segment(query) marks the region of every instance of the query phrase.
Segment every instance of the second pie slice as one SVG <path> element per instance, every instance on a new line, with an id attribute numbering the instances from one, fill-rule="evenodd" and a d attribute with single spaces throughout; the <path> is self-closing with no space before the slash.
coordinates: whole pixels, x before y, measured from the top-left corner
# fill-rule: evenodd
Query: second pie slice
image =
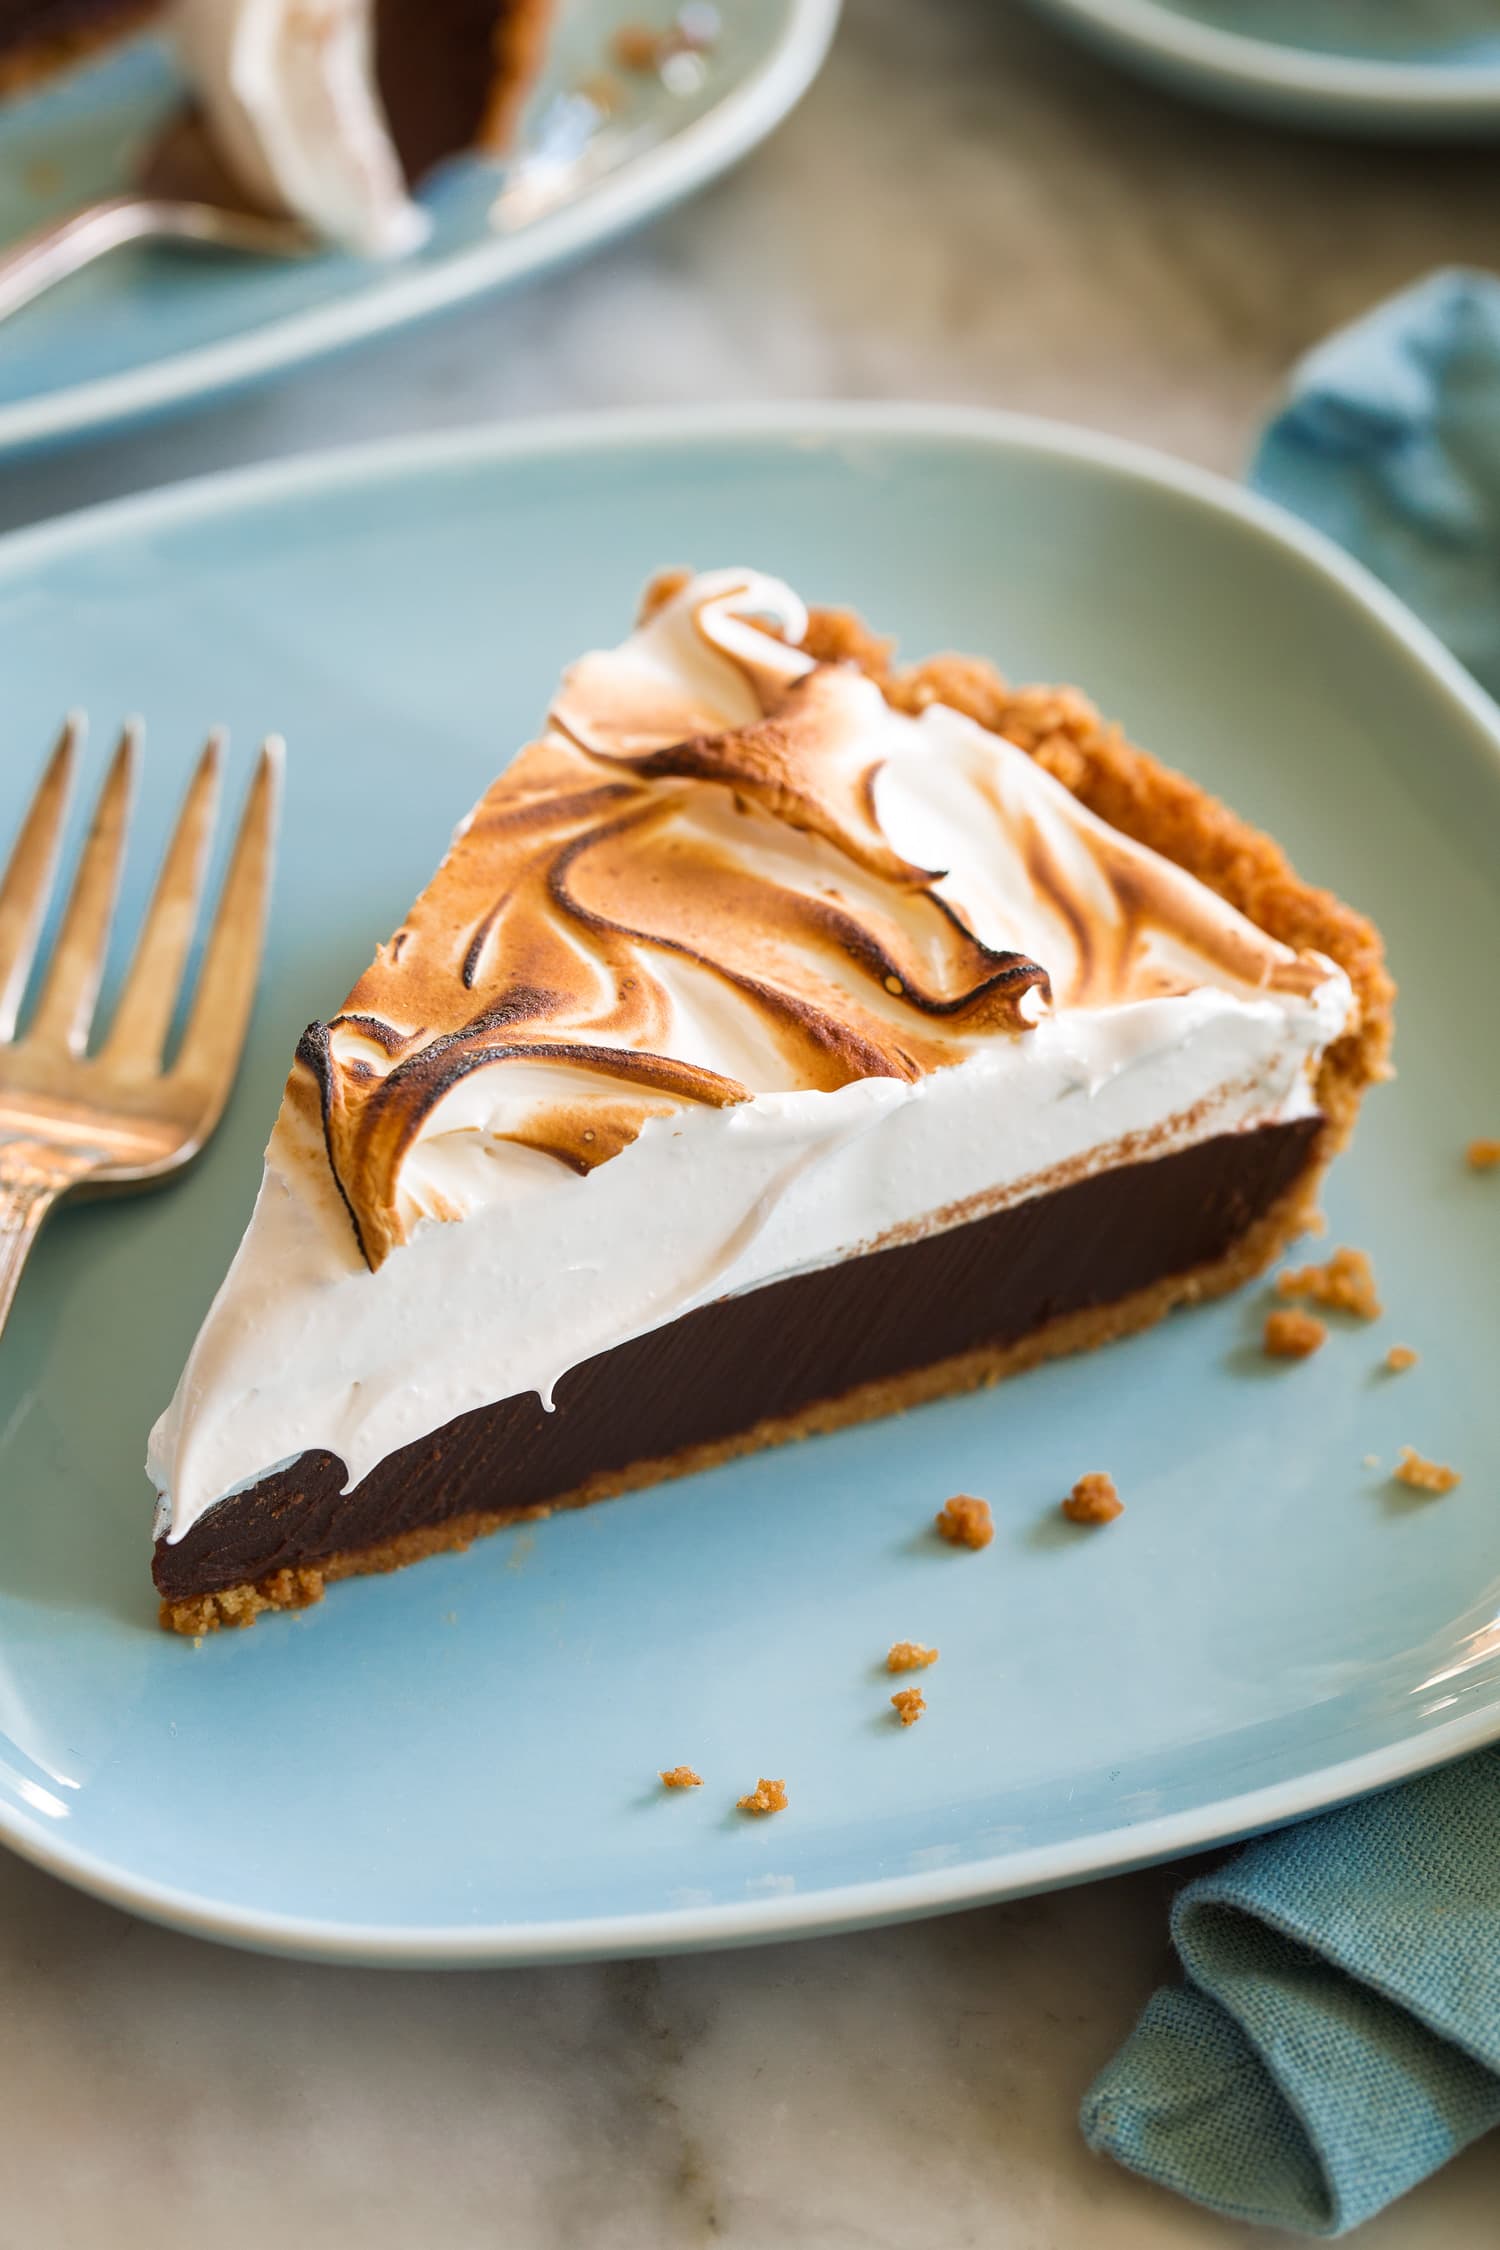
<path id="1" fill-rule="evenodd" d="M 658 580 L 634 633 L 565 674 L 545 728 L 473 809 L 427 890 L 340 1010 L 300 1042 L 251 1223 L 150 1447 L 160 1502 L 154 1571 L 166 1625 L 191 1634 L 317 1599 L 328 1580 L 395 1567 L 507 1523 L 906 1407 L 1123 1335 L 1256 1274 L 1302 1226 L 1388 1045 L 1391 991 L 1371 925 L 1294 875 L 1277 845 L 1118 737 L 1073 690 L 1009 690 L 987 663 L 951 657 L 893 674 L 883 642 L 753 570 Z"/>

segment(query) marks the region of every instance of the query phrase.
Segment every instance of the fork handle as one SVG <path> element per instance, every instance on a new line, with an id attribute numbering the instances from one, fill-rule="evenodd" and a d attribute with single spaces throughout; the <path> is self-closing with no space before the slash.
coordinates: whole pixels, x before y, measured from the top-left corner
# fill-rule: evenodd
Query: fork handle
<path id="1" fill-rule="evenodd" d="M 94 202 L 45 224 L 0 251 L 0 321 L 38 297 L 54 285 L 116 249 L 153 238 L 241 252 L 285 257 L 304 254 L 315 246 L 313 236 L 288 221 L 157 196 L 133 192 Z"/>
<path id="2" fill-rule="evenodd" d="M 29 1141 L 0 1142 L 0 1332 L 4 1328 L 28 1255 L 52 1206 L 65 1191 L 94 1167 L 95 1158 Z"/>
<path id="3" fill-rule="evenodd" d="M 17 310 L 66 277 L 113 250 L 158 231 L 150 207 L 140 196 L 122 196 L 100 201 L 38 227 L 0 252 L 0 319 Z"/>

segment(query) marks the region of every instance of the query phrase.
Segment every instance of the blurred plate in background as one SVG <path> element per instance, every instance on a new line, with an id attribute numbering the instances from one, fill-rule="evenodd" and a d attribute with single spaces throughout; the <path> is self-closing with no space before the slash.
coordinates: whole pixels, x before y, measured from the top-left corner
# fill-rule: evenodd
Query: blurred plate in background
<path id="1" fill-rule="evenodd" d="M 1500 0 L 1031 0 L 1032 5 L 1103 53 L 1178 92 L 1284 124 L 1373 137 L 1430 138 L 1500 136 Z"/>
<path id="2" fill-rule="evenodd" d="M 431 240 L 417 256 L 390 265 L 333 253 L 295 266 L 151 248 L 115 253 L 14 316 L 0 328 L 0 455 L 118 425 L 212 395 L 531 276 L 590 250 L 672 205 L 739 160 L 780 122 L 816 76 L 832 38 L 841 0 L 731 0 L 696 92 L 674 93 L 654 81 L 630 80 L 626 107 L 608 129 L 623 156 L 568 201 L 501 235 L 489 217 L 506 168 L 472 161 L 454 166 L 421 195 L 435 222 Z M 179 79 L 162 43 L 143 39 L 35 97 L 0 109 L 0 241 L 16 238 L 53 216 L 128 185 L 160 122 L 179 99 Z M 622 0 L 566 0 L 543 80 L 531 102 L 522 148 L 535 142 L 568 94 L 607 65 L 612 32 L 654 10 Z"/>

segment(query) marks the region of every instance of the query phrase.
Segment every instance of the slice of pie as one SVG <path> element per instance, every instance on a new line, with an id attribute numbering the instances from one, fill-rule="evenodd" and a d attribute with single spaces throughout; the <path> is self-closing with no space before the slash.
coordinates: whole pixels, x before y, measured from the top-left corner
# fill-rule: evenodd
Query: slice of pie
<path id="1" fill-rule="evenodd" d="M 910 1406 L 1121 1336 L 1256 1274 L 1309 1219 L 1320 1178 L 1386 1053 L 1392 992 L 1370 924 L 1295 876 L 1275 844 L 1119 738 L 1074 690 L 1010 690 L 984 662 L 946 657 L 901 674 L 852 617 L 813 612 L 778 581 L 740 570 L 657 582 L 634 634 L 565 674 L 546 727 L 474 808 L 429 887 L 340 1010 L 301 1039 L 250 1226 L 150 1447 L 160 1509 L 154 1571 L 165 1624 L 188 1634 L 319 1599 L 327 1580 L 395 1567 L 508 1523 Z"/>
<path id="2" fill-rule="evenodd" d="M 429 228 L 411 193 L 439 164 L 459 154 L 504 155 L 544 58 L 556 0 L 174 0 L 172 16 L 179 47 L 217 154 L 247 196 L 262 207 L 300 218 L 332 240 L 374 255 L 396 254 L 419 245 Z"/>
<path id="3" fill-rule="evenodd" d="M 331 240 L 370 254 L 396 254 L 420 244 L 428 227 L 411 194 L 444 160 L 469 153 L 493 157 L 507 153 L 545 54 L 557 0 L 0 0 L 0 95 L 22 91 L 143 27 L 158 25 L 174 35 L 211 156 L 188 171 L 180 153 L 172 171 L 182 189 L 299 218 Z"/>

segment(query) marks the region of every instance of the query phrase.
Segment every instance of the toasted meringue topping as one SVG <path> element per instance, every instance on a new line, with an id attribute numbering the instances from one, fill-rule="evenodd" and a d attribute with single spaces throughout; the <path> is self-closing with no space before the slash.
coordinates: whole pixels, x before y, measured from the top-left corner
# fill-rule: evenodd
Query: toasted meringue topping
<path id="1" fill-rule="evenodd" d="M 938 705 L 913 718 L 889 708 L 875 682 L 850 667 L 817 665 L 782 636 L 805 632 L 805 614 L 788 588 L 744 573 L 691 581 L 619 650 L 586 656 L 565 678 L 547 731 L 489 790 L 403 926 L 329 1025 L 312 1027 L 301 1045 L 290 1098 L 316 1104 L 330 1164 L 367 1263 L 377 1267 L 419 1221 L 458 1214 L 406 1175 L 420 1142 L 456 1130 L 527 1146 L 585 1173 L 620 1154 L 646 1120 L 690 1103 L 722 1108 L 774 1091 L 829 1092 L 866 1077 L 912 1080 L 960 1062 L 985 1040 L 1024 1038 L 1051 1006 L 1106 1006 L 1215 985 L 1306 994 L 1327 978 L 1327 964 L 1294 957 L 1169 863 L 1107 828 L 1015 747 Z"/>
<path id="2" fill-rule="evenodd" d="M 788 587 L 745 570 L 685 580 L 618 649 L 586 655 L 562 680 L 546 729 L 482 798 L 412 912 L 337 1013 L 300 1043 L 253 1221 L 151 1448 L 173 1538 L 224 1493 L 305 1450 L 327 1448 L 356 1480 L 387 1453 L 470 1409 L 533 1388 L 545 1399 L 569 1367 L 721 1295 L 986 1211 L 1098 1168 L 1312 1112 L 1315 1068 L 1355 1013 L 1348 979 L 1328 960 L 1280 946 L 1181 869 L 1103 824 L 1022 750 L 940 703 L 908 716 L 856 669 L 814 663 L 801 647 L 807 613 Z"/>
<path id="3" fill-rule="evenodd" d="M 376 84 L 373 0 L 176 0 L 174 23 L 182 58 L 220 153 L 247 194 L 268 209 L 296 217 L 330 240 L 367 254 L 394 257 L 422 243 L 429 224 L 409 195 Z"/>

